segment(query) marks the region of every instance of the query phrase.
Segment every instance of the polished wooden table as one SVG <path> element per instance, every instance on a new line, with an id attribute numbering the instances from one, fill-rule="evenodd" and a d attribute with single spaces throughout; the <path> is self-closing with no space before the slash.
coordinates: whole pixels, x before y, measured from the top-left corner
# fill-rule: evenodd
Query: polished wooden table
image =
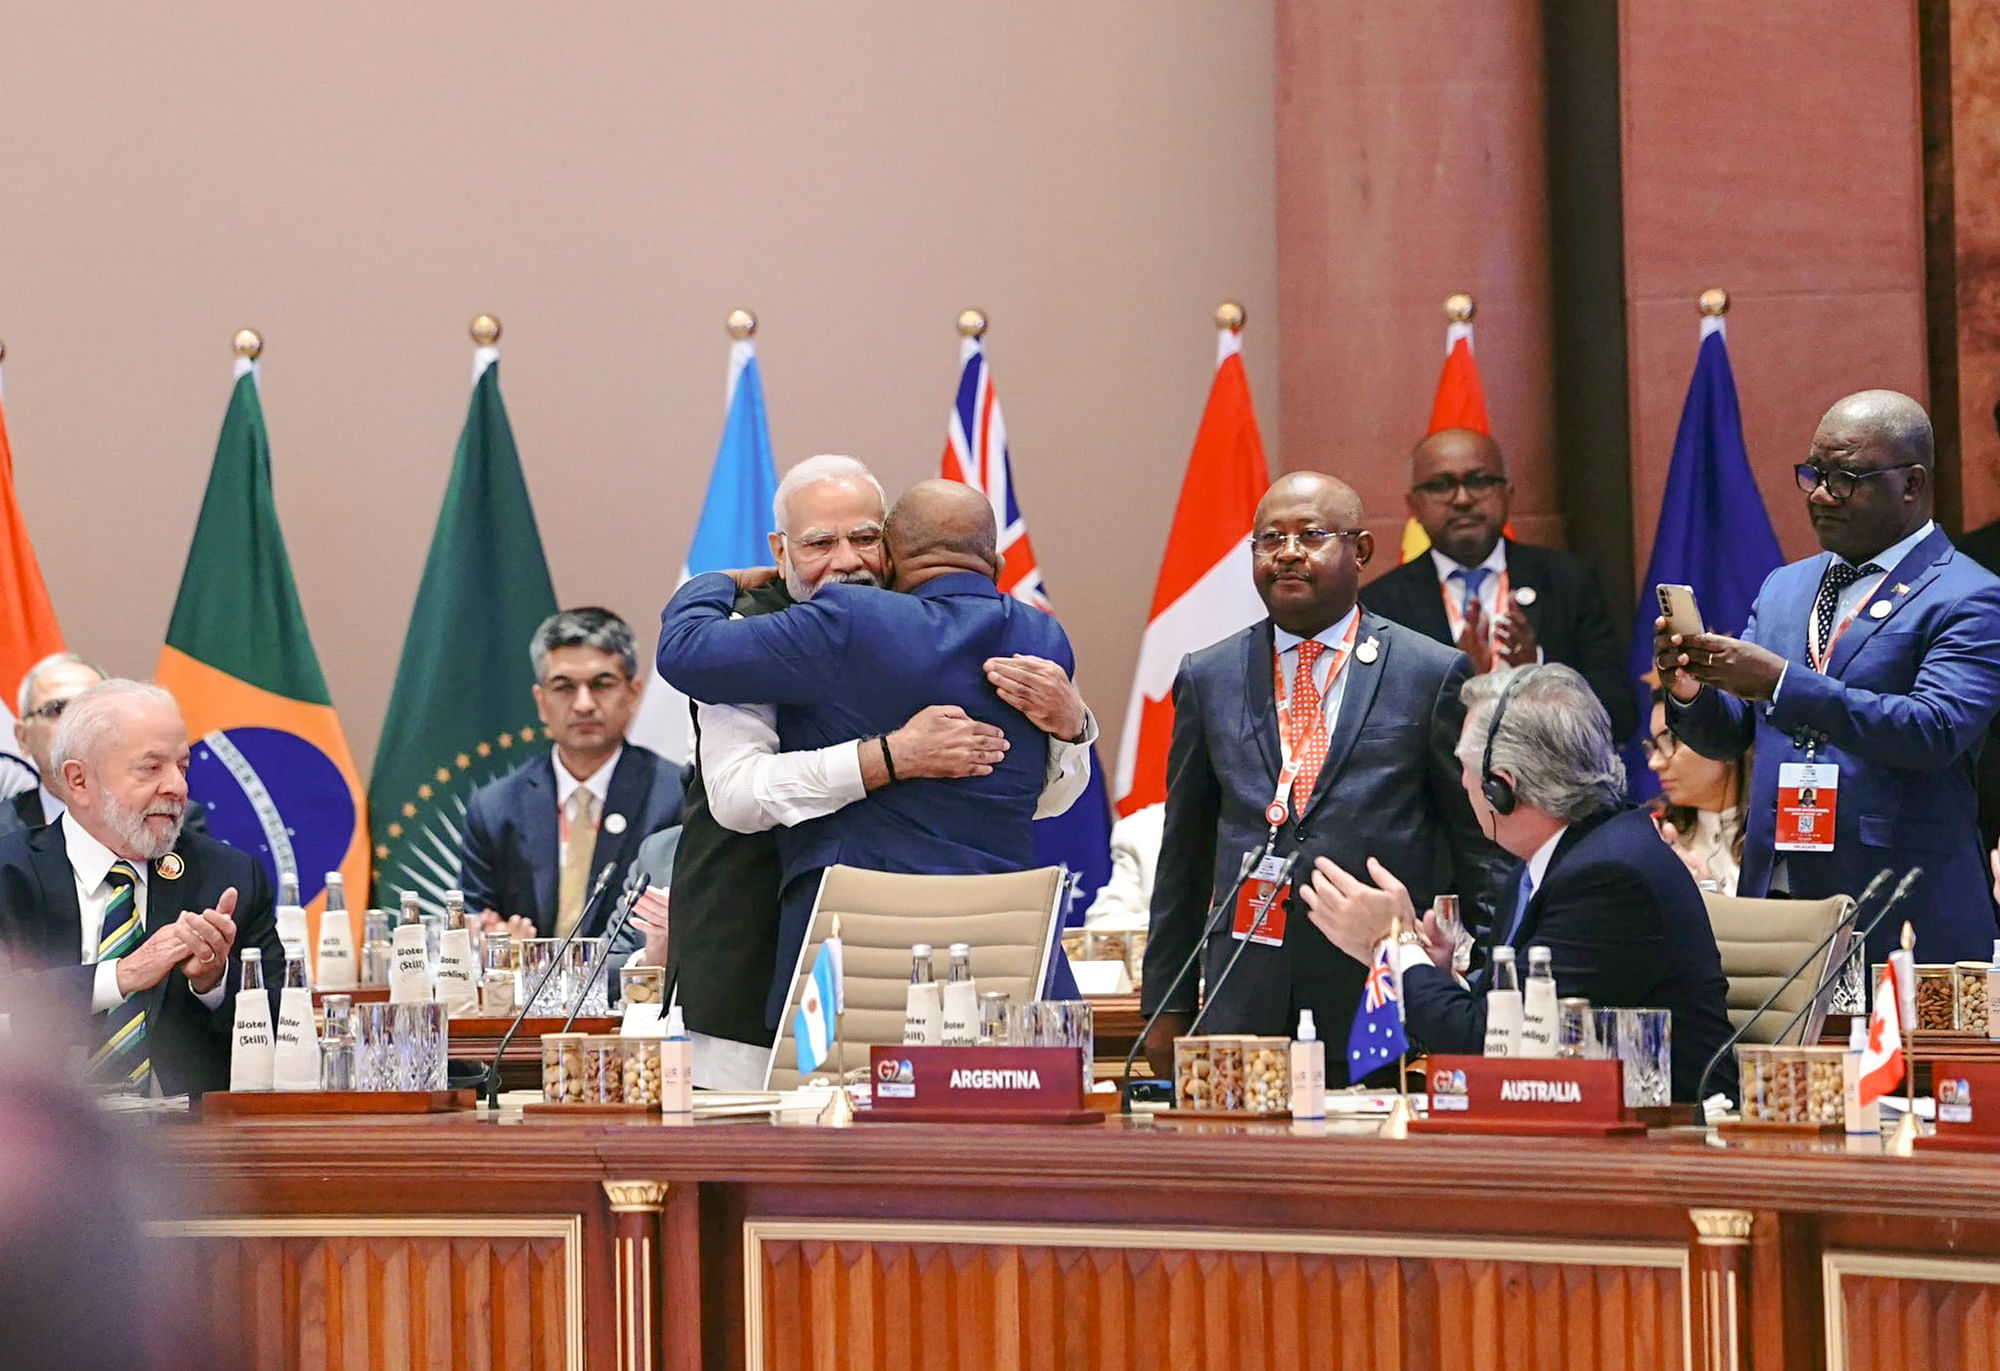
<path id="1" fill-rule="evenodd" d="M 1949 1367 L 1992 1363 L 2000 1348 L 2000 1160 L 1957 1154 L 1881 1157 L 1873 1140 L 1777 1140 L 1723 1144 L 1693 1129 L 1606 1142 L 1370 1137 L 1342 1125 L 1111 1122 L 1071 1128 L 862 1124 L 845 1130 L 756 1122 L 458 1118 L 159 1123 L 160 1152 L 196 1199 L 163 1229 L 203 1274 L 215 1326 L 232 1328 L 257 1367 L 1268 1368 Z"/>

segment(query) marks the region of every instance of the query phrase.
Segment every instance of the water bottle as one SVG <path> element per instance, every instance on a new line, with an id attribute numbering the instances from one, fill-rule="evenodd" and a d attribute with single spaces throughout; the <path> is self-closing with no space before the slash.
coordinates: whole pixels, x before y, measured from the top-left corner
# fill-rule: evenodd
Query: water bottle
<path id="1" fill-rule="evenodd" d="M 941 993 L 941 1039 L 944 1045 L 976 1046 L 979 1033 L 979 1002 L 977 986 L 970 966 L 971 950 L 969 944 L 955 943 L 950 946 L 947 979 Z"/>
<path id="2" fill-rule="evenodd" d="M 350 990 L 356 987 L 359 970 L 342 874 L 336 871 L 326 873 L 326 901 L 320 924 L 317 952 L 317 983 L 323 989 Z"/>
<path id="3" fill-rule="evenodd" d="M 1503 945 L 1492 950 L 1492 983 L 1487 995 L 1487 1017 L 1483 1052 L 1487 1058 L 1520 1056 L 1520 1038 L 1523 1026 L 1523 1000 L 1518 980 L 1515 948 Z"/>
<path id="4" fill-rule="evenodd" d="M 1530 1058 L 1553 1058 L 1556 1054 L 1558 999 L 1551 963 L 1551 951 L 1545 946 L 1536 945 L 1529 948 L 1529 970 L 1523 994 L 1523 1018 L 1520 1039 L 1520 1056 Z"/>
<path id="5" fill-rule="evenodd" d="M 920 943 L 911 946 L 912 966 L 906 1002 L 906 1013 L 903 1042 L 907 1045 L 930 1046 L 940 1045 L 942 1040 L 942 999 L 939 987 L 934 979 L 931 961 L 933 949 L 930 944 Z"/>

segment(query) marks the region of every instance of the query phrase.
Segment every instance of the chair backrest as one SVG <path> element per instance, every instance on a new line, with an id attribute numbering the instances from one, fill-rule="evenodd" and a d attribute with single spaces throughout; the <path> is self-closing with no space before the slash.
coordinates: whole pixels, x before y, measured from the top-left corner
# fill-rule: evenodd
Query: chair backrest
<path id="1" fill-rule="evenodd" d="M 958 941 L 972 946 L 972 970 L 981 992 L 1005 991 L 1016 1005 L 1038 999 L 1055 948 L 1065 871 L 1059 866 L 1014 873 L 973 875 L 918 875 L 886 873 L 837 865 L 826 870 L 779 1025 L 766 1088 L 785 1091 L 800 1085 L 792 1023 L 796 1007 L 821 943 L 830 933 L 834 914 L 840 914 L 845 991 L 844 1033 L 849 1070 L 867 1066 L 869 1046 L 902 1043 L 913 943 L 932 943 L 939 980 L 947 969 L 947 946 Z M 819 1069 L 831 1076 L 831 1062 Z"/>
<path id="2" fill-rule="evenodd" d="M 1728 983 L 1728 1010 L 1732 1028 L 1741 1028 L 1770 993 L 1840 921 L 1849 918 L 1855 903 L 1845 894 L 1814 901 L 1749 898 L 1704 892 L 1703 896 Z M 1846 953 L 1851 943 L 1851 931 L 1835 937 L 1815 965 L 1788 986 L 1743 1037 L 1744 1043 L 1768 1044 Z M 1801 1022 L 1792 1041 L 1817 1043 L 1827 1000 L 1824 995 Z"/>

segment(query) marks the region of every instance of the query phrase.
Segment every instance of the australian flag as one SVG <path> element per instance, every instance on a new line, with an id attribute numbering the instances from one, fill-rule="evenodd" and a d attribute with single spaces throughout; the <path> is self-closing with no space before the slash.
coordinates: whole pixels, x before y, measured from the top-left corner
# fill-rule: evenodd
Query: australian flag
<path id="1" fill-rule="evenodd" d="M 1053 612 L 1014 489 L 1005 426 L 979 332 L 962 333 L 959 384 L 950 416 L 941 476 L 974 486 L 987 495 L 994 509 L 1003 568 L 997 582 L 1002 592 L 1046 612 Z M 1035 854 L 1038 865 L 1063 865 L 1078 877 L 1064 925 L 1081 925 L 1085 911 L 1110 875 L 1110 805 L 1101 768 L 1093 746 L 1088 787 L 1067 812 L 1034 823 Z"/>
<path id="2" fill-rule="evenodd" d="M 1390 960 L 1391 943 L 1383 942 L 1377 949 L 1364 986 L 1364 994 L 1349 1035 L 1349 1078 L 1357 1082 L 1379 1068 L 1397 1060 L 1409 1051 L 1409 1043 L 1403 1024 L 1398 979 Z"/>
<path id="3" fill-rule="evenodd" d="M 1679 424 L 1646 576 L 1641 585 L 1629 668 L 1643 700 L 1648 697 L 1644 678 L 1653 671 L 1654 622 L 1660 612 L 1655 588 L 1661 583 L 1692 585 L 1705 624 L 1712 632 L 1740 635 L 1762 582 L 1784 561 L 1748 458 L 1722 318 L 1704 317 L 1698 357 Z M 1628 774 L 1642 785 L 1651 786 L 1652 773 L 1628 757 Z M 1642 728 L 1649 728 L 1649 709 L 1641 713 Z"/>

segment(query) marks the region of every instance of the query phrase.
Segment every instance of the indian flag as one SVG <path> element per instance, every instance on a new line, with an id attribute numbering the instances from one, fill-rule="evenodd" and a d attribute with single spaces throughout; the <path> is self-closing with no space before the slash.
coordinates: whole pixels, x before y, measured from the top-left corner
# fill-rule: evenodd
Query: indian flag
<path id="1" fill-rule="evenodd" d="M 9 726 L 20 683 L 30 668 L 43 657 L 63 650 L 63 640 L 14 489 L 12 456 L 5 424 L 4 385 L 0 385 L 0 712 Z M 4 347 L 0 347 L 0 359 L 4 359 Z"/>
<path id="2" fill-rule="evenodd" d="M 257 358 L 262 341 L 247 330 L 237 339 L 236 377 L 158 671 L 158 682 L 176 695 L 193 741 L 189 791 L 208 808 L 211 835 L 260 859 L 273 883 L 283 874 L 297 875 L 315 943 L 327 871 L 342 870 L 349 890 L 365 890 L 370 868 L 363 791 L 306 627 L 274 502 L 268 436 L 261 404 Z"/>

